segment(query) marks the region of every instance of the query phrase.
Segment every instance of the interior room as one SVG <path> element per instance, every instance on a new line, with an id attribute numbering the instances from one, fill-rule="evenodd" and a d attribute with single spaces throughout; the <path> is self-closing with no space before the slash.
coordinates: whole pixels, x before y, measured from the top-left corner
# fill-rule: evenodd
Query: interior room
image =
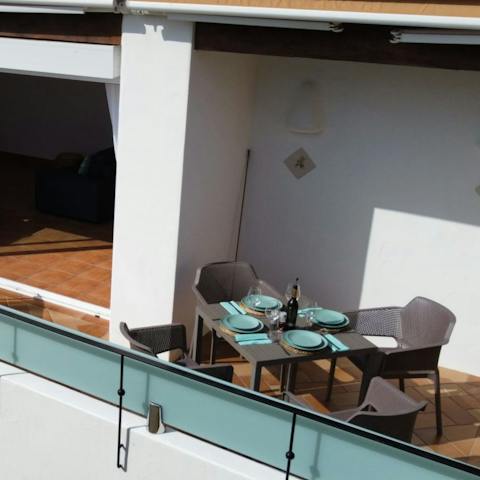
<path id="1" fill-rule="evenodd" d="M 429 402 L 427 412 L 420 414 L 413 442 L 448 456 L 478 464 L 480 456 L 474 448 L 478 427 L 478 400 L 471 395 L 480 385 L 475 337 L 480 333 L 476 315 L 476 273 L 480 266 L 478 251 L 480 195 L 479 131 L 480 121 L 478 106 L 480 74 L 476 71 L 421 66 L 262 55 L 195 50 L 192 63 L 178 257 L 174 320 L 193 327 L 195 301 L 191 292 L 196 269 L 211 262 L 239 259 L 253 265 L 259 277 L 283 293 L 287 284 L 299 276 L 302 292 L 321 306 L 343 312 L 367 307 L 405 305 L 417 296 L 429 297 L 453 310 L 457 321 L 449 344 L 442 351 L 441 361 L 444 390 L 451 392 L 443 414 L 447 436 L 436 437 L 430 380 L 409 380 L 406 387 L 411 396 Z M 329 362 L 306 363 L 299 368 L 300 390 L 317 410 L 323 411 Z M 356 406 L 359 372 L 346 360 L 335 377 L 337 395 L 328 408 L 337 409 Z M 237 382 L 248 387 L 251 368 L 224 345 L 219 361 L 234 362 Z M 279 388 L 279 372 L 275 369 L 262 377 L 261 391 L 272 393 Z"/>
<path id="2" fill-rule="evenodd" d="M 34 297 L 51 298 L 76 308 L 88 303 L 108 310 L 110 303 L 110 291 L 113 226 L 113 206 L 115 186 L 115 157 L 113 151 L 112 131 L 104 84 L 24 75 L 0 74 L 1 106 L 2 114 L 0 122 L 0 159 L 2 186 L 0 190 L 0 288 Z M 18 305 L 18 300 L 10 300 L 10 305 Z"/>

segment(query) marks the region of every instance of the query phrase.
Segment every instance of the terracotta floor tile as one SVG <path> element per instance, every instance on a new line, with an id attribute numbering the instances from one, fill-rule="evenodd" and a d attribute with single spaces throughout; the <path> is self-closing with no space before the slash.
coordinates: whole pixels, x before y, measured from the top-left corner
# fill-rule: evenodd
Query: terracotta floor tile
<path id="1" fill-rule="evenodd" d="M 427 428 L 436 426 L 435 413 L 426 413 L 422 412 L 418 414 L 416 424 L 416 428 Z M 455 423 L 443 413 L 443 426 L 449 425 L 453 425 Z"/>
<path id="2" fill-rule="evenodd" d="M 475 419 L 477 423 L 480 422 L 480 408 L 474 408 L 476 409 L 471 409 L 467 411 L 475 418 Z"/>
<path id="3" fill-rule="evenodd" d="M 102 268 L 110 270 L 112 269 L 112 262 L 111 257 L 110 259 L 104 260 L 97 263 L 96 262 L 96 266 Z"/>
<path id="4" fill-rule="evenodd" d="M 13 276 L 18 278 L 22 277 L 28 277 L 38 272 L 38 267 L 30 262 L 27 262 L 23 260 L 18 260 L 14 262 L 9 266 L 9 270 L 12 275 L 7 277 L 8 274 L 4 268 L 2 272 L 6 277 L 6 278 L 10 278 L 14 279 Z"/>
<path id="5" fill-rule="evenodd" d="M 29 285 L 44 289 L 62 284 L 74 277 L 71 274 L 64 272 L 56 270 L 45 270 L 41 272 L 28 277 L 28 283 Z"/>
<path id="6" fill-rule="evenodd" d="M 67 258 L 57 261 L 54 266 L 55 269 L 61 271 L 69 273 L 73 275 L 81 275 L 86 273 L 90 271 L 93 267 L 83 262 L 78 261 L 72 258 Z"/>
<path id="7" fill-rule="evenodd" d="M 418 423 L 416 423 L 414 432 L 416 436 L 427 445 L 447 443 L 449 441 L 444 434 L 441 436 L 437 436 L 437 432 L 435 427 L 419 428 Z"/>
<path id="8" fill-rule="evenodd" d="M 463 408 L 458 405 L 455 400 L 458 397 L 446 397 L 442 399 L 442 410 L 454 423 L 458 425 L 462 425 L 473 424 L 477 419 L 467 410 Z"/>
<path id="9" fill-rule="evenodd" d="M 472 439 L 470 439 L 460 440 L 452 442 L 453 445 L 462 452 L 462 456 L 464 457 L 468 457 L 474 454 L 471 453 L 474 448 L 476 440 L 475 438 Z"/>
<path id="10" fill-rule="evenodd" d="M 463 452 L 458 449 L 453 443 L 444 443 L 446 444 L 434 445 L 430 445 L 430 447 L 434 452 L 444 456 L 457 459 L 457 458 L 462 457 L 464 456 Z"/>
<path id="11" fill-rule="evenodd" d="M 468 394 L 463 394 L 465 395 L 457 395 L 453 397 L 453 401 L 454 401 L 461 407 L 465 409 L 471 409 L 480 408 L 480 397 L 476 397 L 472 395 Z"/>
<path id="12" fill-rule="evenodd" d="M 447 439 L 451 441 L 474 439 L 477 437 L 480 431 L 479 427 L 475 425 L 451 425 L 453 426 L 448 426 L 444 428 L 444 434 Z"/>
<path id="13" fill-rule="evenodd" d="M 413 434 L 412 439 L 412 444 L 416 445 L 417 446 L 425 446 L 425 442 L 418 437 L 417 435 Z"/>
<path id="14" fill-rule="evenodd" d="M 111 280 L 111 271 L 101 268 L 93 266 L 86 270 L 83 268 L 79 273 L 79 278 L 84 278 L 92 280 L 99 282 L 105 282 L 110 284 Z M 106 286 L 109 287 L 109 285 Z M 106 287 L 101 287 L 104 288 Z"/>
<path id="15" fill-rule="evenodd" d="M 78 277 L 80 276 L 76 276 L 62 283 L 62 287 L 66 289 L 70 289 L 79 292 L 79 293 L 90 292 L 102 286 L 101 283 L 94 280 Z"/>

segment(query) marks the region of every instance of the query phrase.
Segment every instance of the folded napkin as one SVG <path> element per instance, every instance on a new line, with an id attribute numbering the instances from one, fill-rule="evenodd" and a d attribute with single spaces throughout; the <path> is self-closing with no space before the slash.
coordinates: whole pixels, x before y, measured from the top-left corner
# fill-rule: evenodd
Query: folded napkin
<path id="1" fill-rule="evenodd" d="M 233 301 L 231 301 L 230 304 L 241 314 L 246 314 L 246 312 L 237 302 Z"/>
<path id="2" fill-rule="evenodd" d="M 245 334 L 238 334 L 234 337 L 236 342 L 248 341 L 253 340 L 267 340 L 269 336 L 265 333 L 253 333 L 249 334 L 247 333 Z"/>
<path id="3" fill-rule="evenodd" d="M 331 334 L 325 334 L 324 336 L 327 340 L 332 348 L 332 350 L 336 351 L 340 351 L 340 352 L 349 350 L 349 347 L 339 340 L 334 336 Z"/>
<path id="4" fill-rule="evenodd" d="M 221 302 L 220 304 L 229 314 L 233 315 L 234 314 L 238 314 L 239 312 L 229 303 L 231 302 Z"/>
<path id="5" fill-rule="evenodd" d="M 269 339 L 266 339 L 262 340 L 249 340 L 236 342 L 240 345 L 242 346 L 255 345 L 259 345 L 270 344 L 273 342 Z"/>

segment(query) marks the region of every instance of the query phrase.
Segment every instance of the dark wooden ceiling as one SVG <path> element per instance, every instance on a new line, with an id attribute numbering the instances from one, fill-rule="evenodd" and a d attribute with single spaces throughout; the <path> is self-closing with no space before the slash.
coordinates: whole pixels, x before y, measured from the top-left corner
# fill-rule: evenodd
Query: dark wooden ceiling
<path id="1" fill-rule="evenodd" d="M 0 13 L 0 37 L 7 37 L 57 41 L 115 45 L 119 45 L 121 41 L 121 33 L 122 15 L 103 13 L 71 14 L 48 14 Z"/>
<path id="2" fill-rule="evenodd" d="M 344 25 L 344 31 L 340 33 L 308 30 L 197 23 L 195 35 L 195 48 L 199 50 L 230 52 L 252 54 L 362 62 L 384 64 L 467 70 L 480 70 L 480 46 L 416 44 L 390 44 L 390 31 L 395 27 L 351 24 Z"/>

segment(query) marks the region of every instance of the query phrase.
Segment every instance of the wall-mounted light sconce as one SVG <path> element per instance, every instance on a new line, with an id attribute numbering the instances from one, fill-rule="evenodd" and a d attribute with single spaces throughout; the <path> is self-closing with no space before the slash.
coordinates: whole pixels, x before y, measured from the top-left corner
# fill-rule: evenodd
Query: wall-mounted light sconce
<path id="1" fill-rule="evenodd" d="M 317 83 L 311 80 L 307 80 L 302 83 L 293 97 L 293 101 L 287 115 L 287 124 L 288 128 L 291 132 L 303 134 L 317 134 L 321 132 L 320 91 Z"/>

